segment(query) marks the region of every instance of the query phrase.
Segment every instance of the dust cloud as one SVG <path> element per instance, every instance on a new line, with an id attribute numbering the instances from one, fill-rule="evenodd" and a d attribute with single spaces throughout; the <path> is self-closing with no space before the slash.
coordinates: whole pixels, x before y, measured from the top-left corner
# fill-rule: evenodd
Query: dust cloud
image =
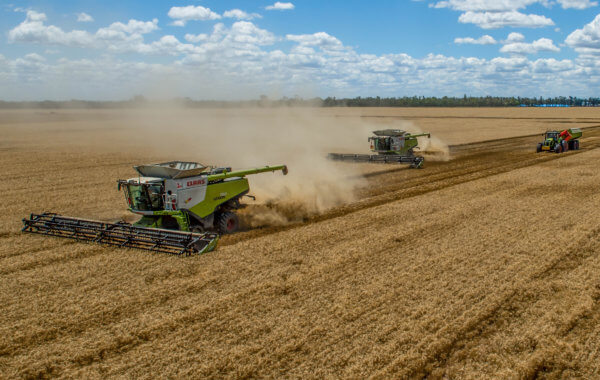
<path id="1" fill-rule="evenodd" d="M 326 157 L 329 152 L 369 153 L 367 138 L 374 127 L 356 119 L 338 118 L 320 114 L 318 109 L 306 108 L 293 108 L 271 109 L 250 108 L 246 109 L 216 109 L 204 110 L 174 109 L 127 115 L 130 120 L 128 126 L 129 132 L 135 134 L 134 142 L 173 160 L 186 160 L 202 162 L 207 165 L 232 167 L 233 170 L 271 165 L 288 165 L 289 173 L 286 177 L 279 172 L 248 176 L 252 195 L 256 196 L 256 201 L 247 198 L 243 201 L 250 206 L 239 213 L 243 224 L 249 227 L 269 225 L 281 225 L 302 220 L 330 209 L 356 200 L 356 191 L 366 184 L 357 165 L 329 161 Z"/>

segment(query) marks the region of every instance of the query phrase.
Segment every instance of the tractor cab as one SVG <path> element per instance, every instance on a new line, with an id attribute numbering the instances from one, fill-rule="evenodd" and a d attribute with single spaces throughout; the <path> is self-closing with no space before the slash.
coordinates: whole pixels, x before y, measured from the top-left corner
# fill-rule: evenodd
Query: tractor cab
<path id="1" fill-rule="evenodd" d="M 556 143 L 558 140 L 559 136 L 559 132 L 557 131 L 547 131 L 545 134 L 544 145 L 547 146 L 553 147 Z"/>
<path id="2" fill-rule="evenodd" d="M 135 212 L 148 212 L 164 210 L 164 185 L 162 179 L 156 178 L 141 177 L 127 180 L 119 180 L 118 183 L 119 190 L 123 188 L 125 197 L 130 209 Z"/>

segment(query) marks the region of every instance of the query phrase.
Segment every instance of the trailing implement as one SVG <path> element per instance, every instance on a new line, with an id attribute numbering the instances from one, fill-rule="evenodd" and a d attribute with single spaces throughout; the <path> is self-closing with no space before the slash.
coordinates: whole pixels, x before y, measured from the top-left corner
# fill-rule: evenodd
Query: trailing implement
<path id="1" fill-rule="evenodd" d="M 402 130 L 387 129 L 383 130 L 372 131 L 375 136 L 368 137 L 371 151 L 378 153 L 374 155 L 362 154 L 329 153 L 328 158 L 332 160 L 373 163 L 396 164 L 409 164 L 413 168 L 422 168 L 424 161 L 424 157 L 420 156 L 416 156 L 414 150 L 418 148 L 418 137 L 430 137 L 430 133 L 412 134 Z"/>
<path id="2" fill-rule="evenodd" d="M 110 223 L 62 216 L 50 213 L 38 214 L 31 214 L 29 219 L 23 219 L 23 232 L 62 237 L 111 245 L 182 255 L 209 252 L 215 248 L 220 234 L 226 234 L 236 232 L 240 224 L 234 211 L 244 206 L 241 202 L 242 196 L 248 196 L 249 186 L 246 176 L 259 173 L 281 171 L 287 175 L 287 167 L 282 165 L 235 171 L 230 168 L 220 168 L 208 167 L 198 163 L 175 161 L 157 164 L 134 166 L 140 176 L 124 180 L 118 180 L 118 189 L 123 191 L 130 212 L 143 216 L 135 224 L 129 224 L 124 222 Z"/>
<path id="3" fill-rule="evenodd" d="M 579 150 L 579 139 L 582 135 L 581 129 L 575 128 L 570 128 L 561 132 L 557 131 L 546 131 L 544 134 L 544 141 L 537 144 L 536 152 L 550 152 L 561 153 L 570 150 Z"/>

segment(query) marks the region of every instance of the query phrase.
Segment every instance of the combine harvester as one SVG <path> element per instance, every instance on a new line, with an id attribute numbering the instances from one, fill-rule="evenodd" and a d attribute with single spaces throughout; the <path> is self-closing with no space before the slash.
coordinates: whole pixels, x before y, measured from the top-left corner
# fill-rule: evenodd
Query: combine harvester
<path id="1" fill-rule="evenodd" d="M 415 134 L 411 134 L 403 130 L 387 129 L 381 130 L 373 131 L 374 136 L 368 138 L 371 151 L 378 153 L 374 155 L 364 154 L 355 154 L 329 153 L 328 158 L 332 160 L 373 163 L 392 164 L 409 164 L 413 168 L 423 168 L 424 157 L 415 155 L 413 150 L 418 149 L 418 141 L 417 137 L 430 137 L 430 133 Z"/>
<path id="2" fill-rule="evenodd" d="M 581 129 L 575 128 L 560 131 L 546 131 L 544 134 L 544 141 L 537 144 L 536 152 L 550 152 L 561 153 L 570 150 L 579 150 L 579 139 L 582 135 Z"/>
<path id="3" fill-rule="evenodd" d="M 240 201 L 243 196 L 248 196 L 249 186 L 247 175 L 269 172 L 281 171 L 287 175 L 287 169 L 285 165 L 234 171 L 229 168 L 211 168 L 198 163 L 173 161 L 164 163 L 138 166 L 133 167 L 140 176 L 131 179 L 118 181 L 118 189 L 123 190 L 130 212 L 143 216 L 134 224 L 123 222 L 111 223 L 61 216 L 53 213 L 31 214 L 29 219 L 23 219 L 23 232 L 62 237 L 124 247 L 135 248 L 180 255 L 209 252 L 215 248 L 220 234 L 236 232 L 240 224 L 234 211 L 244 206 Z"/>

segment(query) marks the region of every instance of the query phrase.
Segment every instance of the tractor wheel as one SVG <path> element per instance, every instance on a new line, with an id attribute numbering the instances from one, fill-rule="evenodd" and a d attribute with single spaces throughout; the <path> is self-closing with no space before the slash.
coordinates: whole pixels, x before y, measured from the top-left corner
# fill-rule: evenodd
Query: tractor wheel
<path id="1" fill-rule="evenodd" d="M 219 214 L 216 221 L 216 227 L 219 233 L 224 234 L 229 234 L 233 233 L 237 231 L 239 227 L 239 222 L 238 218 L 236 214 L 231 212 L 224 212 Z"/>
<path id="2" fill-rule="evenodd" d="M 538 143 L 537 145 L 536 152 L 539 153 L 542 151 L 542 143 Z"/>

